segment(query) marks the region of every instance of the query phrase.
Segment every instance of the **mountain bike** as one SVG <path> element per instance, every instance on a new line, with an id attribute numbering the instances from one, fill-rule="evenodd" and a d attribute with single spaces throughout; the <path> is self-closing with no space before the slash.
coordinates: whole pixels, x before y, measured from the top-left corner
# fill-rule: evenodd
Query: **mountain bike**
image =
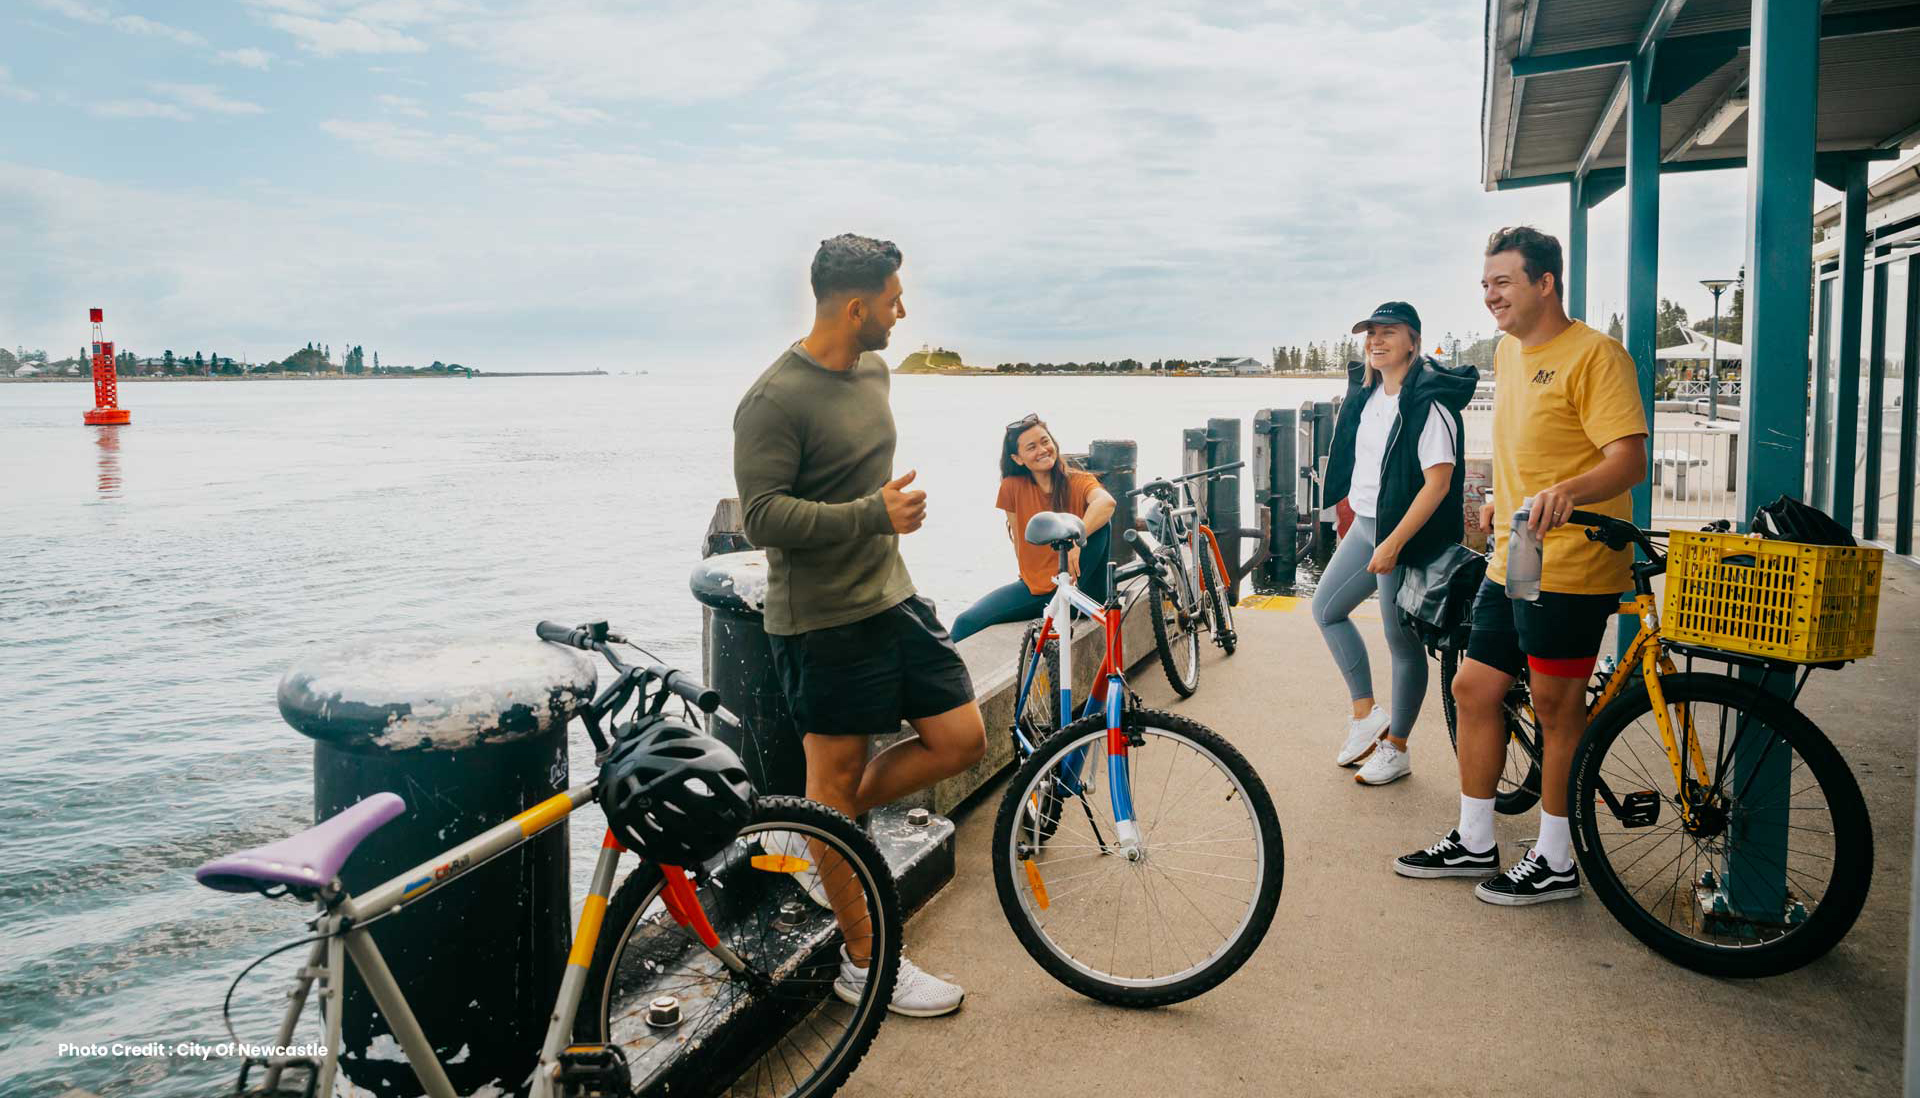
<path id="1" fill-rule="evenodd" d="M 1154 539 L 1157 546 L 1150 554 L 1160 565 L 1154 573 L 1149 601 L 1150 617 L 1161 665 L 1171 687 L 1184 699 L 1197 690 L 1200 667 L 1200 634 L 1203 630 L 1229 656 L 1238 647 L 1229 588 L 1230 578 L 1215 535 L 1203 518 L 1191 484 L 1196 480 L 1236 470 L 1245 464 L 1237 461 L 1173 478 L 1152 480 L 1127 493 L 1140 498 L 1139 523 Z"/>
<path id="2" fill-rule="evenodd" d="M 702 865 L 685 868 L 643 860 L 614 890 L 615 873 L 625 849 L 607 829 L 537 1063 L 525 1085 L 533 1098 L 706 1094 L 820 1096 L 836 1091 L 864 1056 L 882 1020 L 899 965 L 902 914 L 891 872 L 871 838 L 843 814 L 798 797 L 757 797 L 751 821 L 725 849 Z M 358 895 L 348 895 L 337 875 L 360 841 L 407 810 L 402 797 L 381 792 L 286 840 L 210 861 L 195 874 L 209 888 L 313 902 L 312 934 L 267 955 L 310 945 L 273 1047 L 289 1047 L 309 997 L 316 997 L 324 1037 L 322 1057 L 247 1058 L 234 1093 L 251 1098 L 333 1095 L 338 1074 L 347 965 L 352 964 L 428 1096 L 455 1098 L 445 1067 L 369 933 L 380 921 L 440 893 L 478 866 L 525 844 L 597 799 L 599 779 L 574 786 Z M 611 646 L 629 644 L 602 622 L 571 629 L 544 621 L 536 629 L 542 639 L 597 653 L 617 671 L 613 682 L 578 712 L 600 759 L 638 726 L 654 727 L 670 699 L 680 699 L 686 723 L 731 719 L 714 691 L 664 664 L 627 665 Z M 867 949 L 871 973 L 853 1003 L 833 993 L 843 942 Z M 848 931 L 807 901 L 794 874 L 816 867 Z M 796 834 L 814 859 L 770 852 Z M 601 722 L 617 719 L 630 699 L 634 706 L 609 743 Z M 223 1012 L 231 1033 L 231 986 Z"/>
<path id="3" fill-rule="evenodd" d="M 1014 736 L 1023 757 L 996 814 L 992 857 L 997 895 L 1017 939 L 1040 966 L 1063 984 L 1098 1001 L 1140 1007 L 1170 1004 L 1201 994 L 1230 977 L 1253 954 L 1271 924 L 1282 886 L 1284 856 L 1280 826 L 1271 797 L 1255 770 L 1223 737 L 1188 718 L 1142 707 L 1123 679 L 1121 581 L 1155 572 L 1160 548 L 1149 531 L 1125 532 L 1147 552 L 1124 570 L 1109 563 L 1108 598 L 1103 605 L 1077 589 L 1068 567 L 1068 551 L 1084 541 L 1084 528 L 1073 516 L 1042 512 L 1030 521 L 1024 536 L 1059 553 L 1060 570 L 1044 617 L 1023 646 Z M 1076 611 L 1102 626 L 1106 651 L 1078 720 L 1073 715 L 1071 622 Z M 1044 739 L 1028 739 L 1039 726 L 1023 723 L 1037 693 L 1052 702 L 1054 722 Z"/>
<path id="4" fill-rule="evenodd" d="M 1812 671 L 1846 662 L 1803 663 L 1675 640 L 1665 634 L 1651 584 L 1669 562 L 1654 541 L 1669 534 L 1577 509 L 1567 519 L 1613 550 L 1637 546 L 1645 558 L 1633 564 L 1634 597 L 1619 607 L 1641 623 L 1625 654 L 1590 690 L 1588 725 L 1572 759 L 1569 789 L 1570 822 L 1581 867 L 1609 912 L 1642 942 L 1673 962 L 1708 975 L 1749 978 L 1789 972 L 1824 955 L 1849 931 L 1864 904 L 1872 874 L 1872 829 L 1858 785 L 1836 747 L 1794 704 Z M 1727 665 L 1726 671 L 1694 671 L 1695 658 Z M 1783 695 L 1770 687 L 1782 672 L 1792 689 Z"/>

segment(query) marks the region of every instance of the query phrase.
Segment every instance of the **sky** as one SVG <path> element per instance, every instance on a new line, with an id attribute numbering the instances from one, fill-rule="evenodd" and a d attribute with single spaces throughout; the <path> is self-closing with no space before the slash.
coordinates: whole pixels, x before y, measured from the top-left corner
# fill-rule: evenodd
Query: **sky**
<path id="1" fill-rule="evenodd" d="M 0 346 L 78 350 L 92 305 L 107 309 L 107 337 L 143 355 L 172 349 L 268 360 L 313 342 L 362 346 L 394 365 L 454 360 L 482 369 L 680 369 L 752 373 L 805 331 L 812 310 L 806 268 L 818 240 L 847 230 L 898 242 L 907 311 L 888 354 L 934 345 L 959 350 L 969 363 L 1269 354 L 1273 345 L 1337 339 L 1382 299 L 1412 300 L 1433 339 L 1493 330 L 1477 286 L 1487 232 L 1519 222 L 1565 233 L 1565 187 L 1486 193 L 1479 183 L 1482 3 L 1069 3 L 936 0 L 907 4 L 762 0 L 619 4 L 556 0 L 255 0 L 134 4 L 125 0 L 0 0 Z M 1711 309 L 1699 278 L 1734 276 L 1744 258 L 1744 172 L 1677 175 L 1663 181 L 1661 290 L 1701 317 Z M 1624 300 L 1624 196 L 1592 212 L 1589 307 L 1599 323 Z"/>

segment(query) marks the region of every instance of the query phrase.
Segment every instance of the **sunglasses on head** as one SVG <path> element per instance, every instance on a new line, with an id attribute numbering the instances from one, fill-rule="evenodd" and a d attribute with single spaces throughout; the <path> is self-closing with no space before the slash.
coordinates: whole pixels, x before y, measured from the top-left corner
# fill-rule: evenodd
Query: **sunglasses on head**
<path id="1" fill-rule="evenodd" d="M 1020 419 L 1006 425 L 1006 430 L 1010 431 L 1032 427 L 1040 424 L 1041 420 L 1037 413 L 1030 413 Z"/>

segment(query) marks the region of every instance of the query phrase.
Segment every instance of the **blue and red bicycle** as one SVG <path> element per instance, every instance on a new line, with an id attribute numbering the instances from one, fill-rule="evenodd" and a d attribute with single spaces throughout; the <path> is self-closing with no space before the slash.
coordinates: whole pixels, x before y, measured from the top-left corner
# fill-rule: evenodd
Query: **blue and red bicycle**
<path id="1" fill-rule="evenodd" d="M 1015 934 L 1038 965 L 1067 986 L 1099 1001 L 1142 1008 L 1184 1001 L 1219 985 L 1247 962 L 1271 924 L 1281 891 L 1284 860 L 1280 824 L 1271 798 L 1255 770 L 1224 738 L 1189 718 L 1143 707 L 1124 681 L 1120 582 L 1145 575 L 1149 590 L 1164 579 L 1151 533 L 1127 531 L 1146 551 L 1125 569 L 1109 564 L 1108 599 L 1102 605 L 1075 587 L 1067 552 L 1085 539 L 1079 518 L 1044 512 L 1028 522 L 1026 540 L 1055 549 L 1061 559 L 1055 594 L 1023 645 L 1014 727 L 1016 751 L 1023 759 L 997 812 L 992 864 L 999 900 Z M 1105 654 L 1075 718 L 1071 634 L 1076 612 L 1105 630 Z"/>

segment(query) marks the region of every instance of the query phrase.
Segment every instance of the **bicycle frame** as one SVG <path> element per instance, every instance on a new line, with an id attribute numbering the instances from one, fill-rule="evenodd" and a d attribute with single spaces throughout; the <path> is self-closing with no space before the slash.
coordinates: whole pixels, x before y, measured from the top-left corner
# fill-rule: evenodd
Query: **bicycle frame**
<path id="1" fill-rule="evenodd" d="M 327 1052 L 317 1078 L 316 1094 L 333 1095 L 341 1037 L 343 980 L 348 962 L 357 970 L 429 1098 L 459 1098 L 365 923 L 417 902 L 487 861 L 524 845 L 596 799 L 597 780 L 568 789 L 356 897 L 330 886 L 319 897 L 322 913 L 313 924 L 320 935 L 300 972 L 274 1045 L 289 1046 L 313 983 L 322 983 L 321 1004 Z M 571 1037 L 623 846 L 606 831 L 532 1080 L 531 1098 L 554 1098 L 554 1074 Z M 745 970 L 741 959 L 719 941 L 683 869 L 662 864 L 662 902 L 677 924 L 691 930 L 713 956 L 735 973 Z M 288 1064 L 269 1064 L 263 1086 L 272 1091 Z"/>
<path id="2" fill-rule="evenodd" d="M 1079 590 L 1065 566 L 1056 577 L 1055 593 L 1048 602 L 1025 679 L 1019 686 L 1014 723 L 1015 734 L 1023 752 L 1030 755 L 1038 746 L 1027 741 L 1019 726 L 1046 644 L 1057 637 L 1060 641 L 1056 698 L 1058 727 L 1065 727 L 1073 711 L 1071 622 L 1074 609 L 1101 624 L 1105 635 L 1105 653 L 1090 690 L 1085 714 L 1093 713 L 1096 705 L 1103 705 L 1106 717 L 1109 793 L 1121 850 L 1130 854 L 1138 849 L 1140 834 L 1133 816 L 1127 765 L 1129 744 L 1124 728 L 1125 683 L 1123 674 L 1122 613 L 1115 593 L 1110 593 L 1110 603 L 1103 605 Z M 1064 623 L 1065 629 L 1056 633 L 1055 622 Z"/>

